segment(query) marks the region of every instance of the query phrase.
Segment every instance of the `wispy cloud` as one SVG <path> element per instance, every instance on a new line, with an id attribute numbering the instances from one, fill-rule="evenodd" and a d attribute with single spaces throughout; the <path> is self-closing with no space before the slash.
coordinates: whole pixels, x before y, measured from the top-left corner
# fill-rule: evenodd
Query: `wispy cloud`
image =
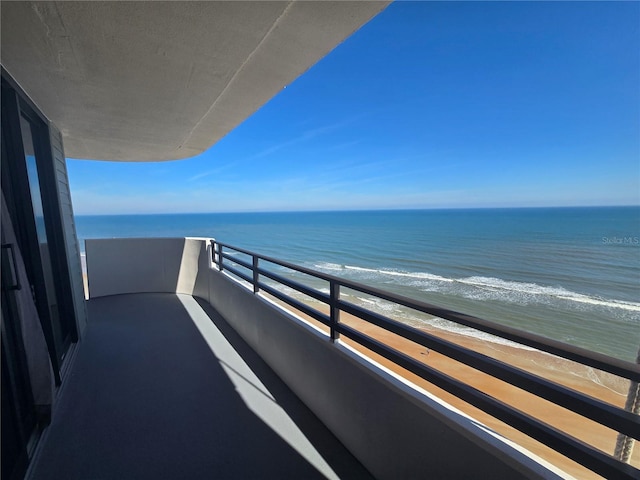
<path id="1" fill-rule="evenodd" d="M 272 145 L 252 155 L 194 175 L 187 180 L 191 182 L 222 173 L 242 164 L 270 156 L 279 151 L 310 141 L 327 134 L 348 127 L 358 120 L 362 118 L 362 114 L 353 116 L 337 122 L 310 129 L 305 131 L 301 134 L 289 140 Z M 333 147 L 337 149 L 354 145 L 359 142 L 355 141 L 353 142 L 344 142 Z"/>
<path id="2" fill-rule="evenodd" d="M 361 139 L 356 139 L 358 140 L 353 140 L 339 143 L 327 146 L 325 149 L 327 151 L 336 151 L 345 150 L 352 147 L 363 143 Z"/>
<path id="3" fill-rule="evenodd" d="M 362 117 L 362 115 L 356 115 L 337 122 L 308 130 L 304 132 L 300 135 L 289 140 L 271 146 L 245 159 L 248 161 L 265 157 L 283 149 L 309 141 L 321 136 L 350 126 Z"/>
<path id="4" fill-rule="evenodd" d="M 224 165 L 219 166 L 213 169 L 205 171 L 191 177 L 186 181 L 192 182 L 203 178 L 222 173 L 236 166 L 236 165 L 241 162 L 237 161 L 233 161 L 235 162 L 230 162 Z"/>

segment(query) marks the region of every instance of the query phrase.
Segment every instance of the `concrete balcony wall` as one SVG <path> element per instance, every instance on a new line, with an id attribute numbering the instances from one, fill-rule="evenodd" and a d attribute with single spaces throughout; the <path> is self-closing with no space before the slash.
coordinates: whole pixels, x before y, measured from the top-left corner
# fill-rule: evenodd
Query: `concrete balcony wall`
<path id="1" fill-rule="evenodd" d="M 251 292 L 213 268 L 210 272 L 210 303 L 371 473 L 378 479 L 443 478 L 457 479 L 478 478 L 561 478 L 521 451 L 512 447 L 474 421 L 427 394 L 414 389 L 344 346 L 331 343 L 324 334 Z"/>
<path id="2" fill-rule="evenodd" d="M 208 252 L 209 240 L 198 238 L 129 238 L 127 239 L 88 239 L 85 243 L 89 292 L 90 298 L 112 295 L 135 293 L 177 293 L 188 294 L 208 299 L 208 273 L 210 262 Z"/>
<path id="3" fill-rule="evenodd" d="M 416 478 L 561 478 L 524 451 L 514 447 L 476 422 L 423 391 L 415 389 L 340 343 L 334 344 L 323 334 L 298 318 L 252 292 L 210 265 L 210 242 L 202 239 L 143 239 L 137 240 L 87 240 L 87 256 L 91 297 L 136 292 L 167 292 L 186 293 L 206 299 L 239 334 L 370 472 L 379 479 Z"/>

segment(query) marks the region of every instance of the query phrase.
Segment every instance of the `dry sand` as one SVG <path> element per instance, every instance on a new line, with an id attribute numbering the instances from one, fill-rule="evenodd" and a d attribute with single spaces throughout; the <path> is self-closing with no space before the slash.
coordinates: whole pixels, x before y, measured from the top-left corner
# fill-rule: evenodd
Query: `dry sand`
<path id="1" fill-rule="evenodd" d="M 615 447 L 617 432 L 467 366 L 341 311 L 342 322 L 422 362 L 466 383 L 607 453 L 612 454 Z M 629 385 L 628 380 L 541 352 L 489 341 L 425 326 L 424 331 L 571 388 L 619 407 L 624 407 Z M 341 340 L 399 375 L 471 416 L 483 424 L 578 479 L 602 478 L 596 474 L 511 427 L 475 408 L 388 360 L 342 336 Z M 636 445 L 631 460 L 632 465 L 640 468 L 640 446 Z M 298 312 L 301 317 L 328 333 L 328 328 Z M 290 306 L 284 305 L 289 310 L 293 310 Z"/>

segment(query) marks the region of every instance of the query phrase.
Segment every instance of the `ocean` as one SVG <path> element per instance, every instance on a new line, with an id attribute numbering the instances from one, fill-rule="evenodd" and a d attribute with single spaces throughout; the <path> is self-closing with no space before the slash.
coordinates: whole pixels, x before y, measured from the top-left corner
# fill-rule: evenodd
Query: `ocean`
<path id="1" fill-rule="evenodd" d="M 562 208 L 311 212 L 84 216 L 76 216 L 77 233 L 84 249 L 84 238 L 210 236 L 223 242 L 469 314 L 634 362 L 640 345 L 640 207 L 582 207 Z M 435 319 L 424 318 L 402 307 L 368 298 L 359 298 L 360 303 L 414 326 L 424 322 L 474 335 L 470 330 Z"/>

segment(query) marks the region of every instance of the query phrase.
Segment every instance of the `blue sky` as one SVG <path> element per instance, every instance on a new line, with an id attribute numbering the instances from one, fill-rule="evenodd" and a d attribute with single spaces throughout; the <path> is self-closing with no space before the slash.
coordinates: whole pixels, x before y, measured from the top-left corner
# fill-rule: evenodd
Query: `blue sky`
<path id="1" fill-rule="evenodd" d="M 75 214 L 165 213 L 312 210 L 603 205 L 640 205 L 640 2 L 396 2 L 380 14 L 205 153 L 190 159 L 158 163 L 127 163 L 68 160 Z"/>

